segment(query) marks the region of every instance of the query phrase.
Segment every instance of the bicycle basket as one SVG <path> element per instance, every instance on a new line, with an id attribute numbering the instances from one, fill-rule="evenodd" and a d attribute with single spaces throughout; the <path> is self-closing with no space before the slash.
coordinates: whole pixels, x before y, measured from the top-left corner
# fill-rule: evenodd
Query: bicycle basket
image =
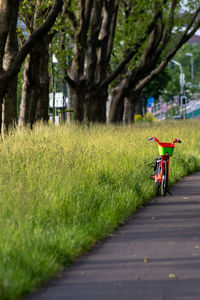
<path id="1" fill-rule="evenodd" d="M 174 144 L 172 143 L 159 143 L 158 145 L 159 155 L 167 155 L 172 156 L 173 154 L 174 148 Z"/>

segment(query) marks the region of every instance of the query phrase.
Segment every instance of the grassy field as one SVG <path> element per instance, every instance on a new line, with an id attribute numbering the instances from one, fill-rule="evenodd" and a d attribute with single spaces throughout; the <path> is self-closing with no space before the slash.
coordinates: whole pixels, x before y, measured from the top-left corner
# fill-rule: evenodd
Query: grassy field
<path id="1" fill-rule="evenodd" d="M 153 183 L 149 178 L 152 171 L 145 165 L 153 160 L 157 153 L 156 143 L 148 143 L 147 138 L 154 136 L 158 137 L 161 141 L 170 142 L 177 137 L 183 141 L 182 145 L 177 144 L 171 161 L 170 182 L 173 183 L 181 177 L 196 170 L 200 170 L 200 121 L 187 121 L 154 123 L 141 123 L 130 127 L 94 126 L 89 127 L 63 126 L 58 127 L 38 125 L 32 130 L 27 129 L 13 132 L 0 143 L 0 278 L 0 299 L 18 299 L 35 288 L 54 275 L 58 271 L 72 262 L 74 258 L 91 248 L 93 244 L 115 228 L 141 205 L 155 194 Z"/>

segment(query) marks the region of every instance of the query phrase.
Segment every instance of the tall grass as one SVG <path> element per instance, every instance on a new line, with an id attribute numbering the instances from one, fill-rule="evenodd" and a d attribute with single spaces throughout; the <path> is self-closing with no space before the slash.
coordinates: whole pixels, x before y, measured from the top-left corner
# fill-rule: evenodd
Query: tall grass
<path id="1" fill-rule="evenodd" d="M 155 194 L 152 181 L 148 178 L 151 172 L 146 166 L 157 154 L 157 144 L 146 142 L 149 137 L 156 136 L 162 141 L 171 141 L 178 136 L 184 142 L 175 148 L 174 155 L 171 160 L 170 179 L 171 183 L 183 176 L 196 170 L 200 170 L 200 121 L 181 121 L 179 122 L 167 122 L 154 124 L 144 123 L 128 127 L 100 126 L 83 127 L 75 126 L 45 126 L 38 124 L 32 131 L 28 129 L 11 132 L 0 145 L 0 281 L 0 299 L 18 299 L 38 286 L 51 277 L 59 270 L 72 262 L 74 258 L 88 250 L 98 240 L 106 235 L 131 214 L 141 205 Z"/>

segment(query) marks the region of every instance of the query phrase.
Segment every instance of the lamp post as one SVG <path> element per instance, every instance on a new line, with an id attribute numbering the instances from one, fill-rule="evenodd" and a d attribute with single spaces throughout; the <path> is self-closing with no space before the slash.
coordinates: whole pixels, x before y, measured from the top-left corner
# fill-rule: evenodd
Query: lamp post
<path id="1" fill-rule="evenodd" d="M 171 62 L 175 64 L 179 67 L 180 73 L 180 81 L 181 91 L 180 104 L 179 104 L 180 106 L 182 118 L 185 118 L 186 116 L 186 112 L 187 111 L 183 112 L 183 108 L 184 106 L 185 108 L 185 104 L 183 107 L 182 99 L 182 98 L 186 98 L 182 96 L 184 95 L 183 90 L 185 82 L 185 76 L 183 72 L 182 65 L 178 62 L 174 60 L 170 60 L 173 61 Z"/>
<path id="2" fill-rule="evenodd" d="M 182 65 L 178 62 L 174 60 L 171 60 L 171 62 L 177 65 L 178 65 L 180 72 L 180 81 L 181 91 L 181 95 L 183 95 L 183 89 L 185 82 L 185 76 L 182 69 Z"/>
<path id="3" fill-rule="evenodd" d="M 53 83 L 52 81 L 53 85 L 53 122 L 55 125 L 56 109 L 56 105 L 55 101 L 56 95 L 56 86 L 55 71 L 55 65 L 57 62 L 57 60 L 54 54 L 52 56 L 52 79 Z"/>
<path id="4" fill-rule="evenodd" d="M 186 53 L 186 57 L 187 56 L 191 57 L 191 84 L 193 81 L 194 74 L 193 63 L 193 54 L 191 53 Z"/>

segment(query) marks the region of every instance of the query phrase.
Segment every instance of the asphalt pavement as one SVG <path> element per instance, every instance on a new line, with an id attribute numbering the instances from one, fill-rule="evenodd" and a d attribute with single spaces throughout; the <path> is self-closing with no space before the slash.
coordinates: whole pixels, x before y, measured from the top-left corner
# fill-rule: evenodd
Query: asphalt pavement
<path id="1" fill-rule="evenodd" d="M 127 222 L 112 234 L 96 245 L 90 252 L 76 260 L 72 265 L 61 272 L 52 280 L 31 295 L 26 300 L 119 300 L 159 300 L 163 299 L 174 300 L 200 300 L 200 173 L 195 173 L 181 180 L 169 190 L 173 193 L 164 197 L 155 197 L 146 205 L 142 208 Z"/>

